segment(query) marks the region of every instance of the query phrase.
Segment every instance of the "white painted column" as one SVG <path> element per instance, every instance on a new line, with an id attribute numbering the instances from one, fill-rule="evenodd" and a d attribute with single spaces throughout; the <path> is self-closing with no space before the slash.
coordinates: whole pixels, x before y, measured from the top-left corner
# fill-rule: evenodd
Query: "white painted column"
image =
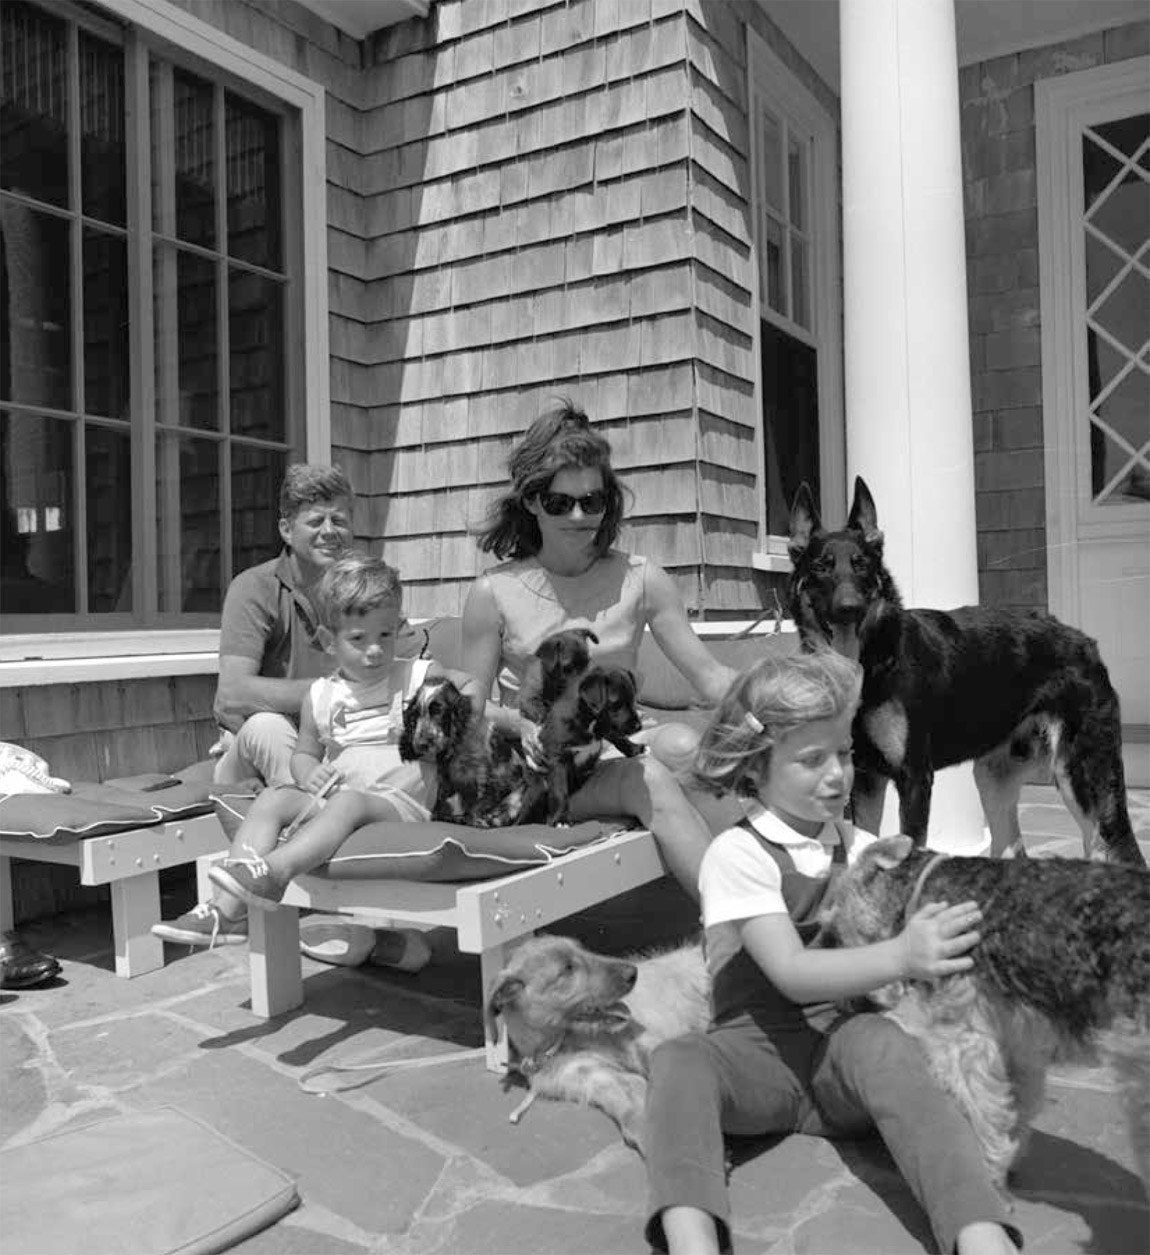
<path id="1" fill-rule="evenodd" d="M 875 498 L 887 558 L 907 606 L 949 608 L 978 601 L 972 419 L 954 0 L 840 0 L 843 173 L 845 392 L 848 486 L 861 474 Z M 984 841 L 984 820 L 969 764 L 935 775 L 929 844 L 973 853 Z M 891 789 L 883 831 L 897 831 L 897 810 Z"/>

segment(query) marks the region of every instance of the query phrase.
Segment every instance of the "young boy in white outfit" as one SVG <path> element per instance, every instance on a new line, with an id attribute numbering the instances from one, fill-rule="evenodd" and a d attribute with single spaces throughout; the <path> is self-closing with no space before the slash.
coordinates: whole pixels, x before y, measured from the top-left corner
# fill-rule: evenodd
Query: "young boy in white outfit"
<path id="1" fill-rule="evenodd" d="M 462 672 L 447 671 L 428 660 L 395 658 L 395 644 L 402 623 L 401 584 L 397 572 L 381 560 L 360 554 L 338 560 L 324 575 L 315 593 L 322 640 L 337 664 L 333 675 L 315 681 L 302 707 L 299 738 L 290 764 L 296 784 L 261 792 L 239 829 L 234 842 L 250 856 L 230 858 L 214 865 L 209 873 L 213 884 L 256 909 L 277 905 L 291 879 L 326 863 L 358 827 L 381 820 L 428 820 L 437 789 L 434 764 L 402 761 L 399 752 L 403 707 L 426 677 L 448 677 L 478 706 L 477 683 Z M 280 840 L 284 828 L 303 816 L 311 816 L 285 841 Z"/>

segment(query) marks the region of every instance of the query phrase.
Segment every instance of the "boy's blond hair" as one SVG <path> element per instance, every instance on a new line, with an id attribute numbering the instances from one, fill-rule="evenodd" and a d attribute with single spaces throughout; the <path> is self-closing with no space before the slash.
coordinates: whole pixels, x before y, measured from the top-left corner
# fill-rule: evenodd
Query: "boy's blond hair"
<path id="1" fill-rule="evenodd" d="M 388 602 L 402 607 L 402 583 L 397 570 L 381 559 L 360 552 L 337 559 L 323 574 L 313 596 L 313 600 L 319 622 L 333 632 L 338 630 L 345 616 L 365 614 Z"/>
<path id="2" fill-rule="evenodd" d="M 694 777 L 700 788 L 718 794 L 732 792 L 745 797 L 756 797 L 769 772 L 772 747 L 778 739 L 806 723 L 836 718 L 857 708 L 862 686 L 862 670 L 859 664 L 827 648 L 809 653 L 765 657 L 742 671 L 722 698 L 702 736 L 696 757 Z"/>

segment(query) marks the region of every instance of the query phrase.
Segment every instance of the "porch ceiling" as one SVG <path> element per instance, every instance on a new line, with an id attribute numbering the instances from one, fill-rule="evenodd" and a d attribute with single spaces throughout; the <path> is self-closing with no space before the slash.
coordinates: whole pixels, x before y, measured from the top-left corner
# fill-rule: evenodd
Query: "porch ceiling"
<path id="1" fill-rule="evenodd" d="M 1147 19 L 1146 0 L 956 0 L 956 33 L 960 65 L 965 65 L 1023 49 L 1059 42 L 1095 31 Z M 837 90 L 839 82 L 839 6 L 837 0 L 758 0 L 762 9 L 781 29 L 821 77 Z"/>
<path id="2" fill-rule="evenodd" d="M 414 17 L 426 17 L 430 6 L 430 0 L 298 0 L 302 5 L 355 38 L 362 39 L 374 31 Z"/>

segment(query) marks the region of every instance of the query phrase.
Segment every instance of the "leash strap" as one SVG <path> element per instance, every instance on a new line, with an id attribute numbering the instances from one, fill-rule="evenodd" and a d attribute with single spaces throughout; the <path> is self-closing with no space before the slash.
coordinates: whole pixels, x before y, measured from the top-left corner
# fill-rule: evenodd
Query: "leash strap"
<path id="1" fill-rule="evenodd" d="M 535 1100 L 538 1092 L 533 1089 L 529 1089 L 526 1095 L 523 1099 L 514 1109 L 509 1115 L 509 1122 L 517 1124 Z"/>
<path id="2" fill-rule="evenodd" d="M 485 1047 L 407 1059 L 381 1062 L 378 1054 L 358 1062 L 320 1064 L 298 1077 L 298 1084 L 305 1092 L 320 1095 L 358 1088 L 393 1072 L 407 1071 L 485 1057 Z"/>
<path id="3" fill-rule="evenodd" d="M 921 870 L 915 882 L 904 913 L 904 924 L 909 920 L 917 909 L 927 878 L 939 863 L 945 860 L 948 856 L 941 852 L 935 852 Z"/>

